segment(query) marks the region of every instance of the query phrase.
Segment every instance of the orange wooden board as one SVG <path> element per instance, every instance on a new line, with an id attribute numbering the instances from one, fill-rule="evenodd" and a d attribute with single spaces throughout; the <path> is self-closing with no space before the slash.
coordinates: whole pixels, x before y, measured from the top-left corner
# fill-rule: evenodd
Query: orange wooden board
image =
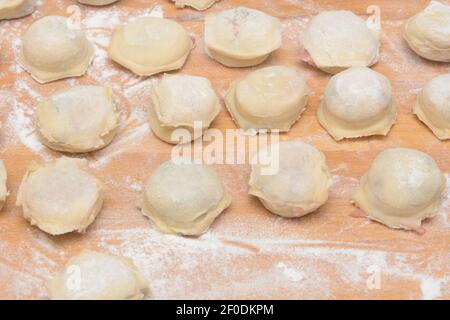
<path id="1" fill-rule="evenodd" d="M 210 79 L 220 96 L 231 82 L 253 69 L 229 69 L 209 59 L 204 53 L 202 35 L 204 12 L 175 9 L 172 2 L 160 0 L 121 0 L 116 5 L 100 8 L 79 5 L 82 16 L 82 26 L 97 48 L 96 57 L 86 76 L 40 85 L 17 65 L 21 36 L 32 22 L 46 15 L 66 15 L 67 8 L 76 1 L 45 1 L 33 15 L 22 19 L 0 22 L 0 110 L 2 126 L 0 133 L 1 158 L 7 167 L 9 196 L 5 207 L 0 214 L 0 299 L 47 299 L 45 283 L 69 258 L 85 248 L 131 257 L 150 283 L 147 299 L 202 298 L 264 298 L 311 299 L 315 298 L 374 299 L 450 298 L 450 240 L 449 227 L 450 195 L 447 190 L 437 216 L 424 223 L 427 232 L 420 236 L 412 232 L 393 230 L 374 222 L 348 216 L 354 209 L 348 202 L 358 181 L 378 153 L 386 148 L 399 146 L 416 148 L 432 155 L 450 182 L 450 165 L 449 142 L 440 142 L 410 112 L 416 93 L 434 76 L 450 71 L 450 65 L 423 60 L 410 51 L 401 36 L 401 28 L 406 19 L 425 7 L 428 1 L 352 0 L 222 0 L 205 13 L 213 12 L 242 5 L 262 10 L 281 19 L 283 26 L 283 46 L 263 66 L 279 64 L 295 66 L 305 74 L 312 92 L 307 110 L 289 133 L 282 135 L 281 139 L 299 138 L 316 146 L 325 153 L 333 178 L 330 200 L 319 211 L 300 219 L 283 219 L 271 214 L 254 198 L 248 195 L 249 165 L 215 165 L 233 199 L 232 206 L 217 219 L 209 232 L 197 239 L 160 234 L 136 207 L 146 180 L 158 165 L 170 158 L 171 146 L 160 141 L 151 132 L 146 120 L 146 110 L 154 78 L 140 78 L 110 61 L 105 54 L 114 25 L 125 22 L 131 17 L 150 13 L 177 20 L 195 37 L 197 45 L 181 72 L 204 76 Z M 87 155 L 92 172 L 107 184 L 105 207 L 85 234 L 75 234 L 53 237 L 28 224 L 15 204 L 18 185 L 31 160 L 46 161 L 62 155 L 41 145 L 34 132 L 33 115 L 38 101 L 61 88 L 84 83 L 110 83 L 116 92 L 121 112 L 121 130 L 113 143 L 103 150 Z M 366 8 L 372 4 L 381 6 L 383 31 L 381 59 L 374 69 L 390 77 L 399 114 L 397 122 L 387 137 L 372 137 L 336 143 L 318 124 L 315 113 L 329 76 L 299 62 L 298 36 L 313 15 L 323 10 L 347 9 L 365 17 Z M 224 108 L 212 126 L 220 129 L 237 128 Z M 380 277 L 380 287 L 374 289 L 366 284 L 375 270 Z"/>

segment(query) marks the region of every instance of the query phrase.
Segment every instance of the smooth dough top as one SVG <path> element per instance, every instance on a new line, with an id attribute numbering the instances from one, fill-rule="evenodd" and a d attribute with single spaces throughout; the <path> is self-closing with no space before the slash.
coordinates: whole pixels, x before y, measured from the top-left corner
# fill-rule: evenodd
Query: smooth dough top
<path id="1" fill-rule="evenodd" d="M 271 66 L 254 71 L 235 83 L 226 94 L 225 100 L 229 109 L 238 125 L 244 129 L 280 129 L 280 131 L 287 131 L 290 127 L 298 118 L 303 110 L 305 109 L 309 93 L 309 89 L 303 76 L 294 68 L 279 66 Z"/>
<path id="2" fill-rule="evenodd" d="M 87 39 L 82 31 L 74 28 L 70 26 L 67 18 L 59 16 L 47 16 L 36 21 L 32 24 L 25 34 L 23 38 L 22 52 L 20 58 L 22 64 L 33 76 L 39 82 L 43 83 L 68 77 L 77 76 L 84 74 L 94 55 L 94 47 Z"/>
<path id="3" fill-rule="evenodd" d="M 17 205 L 22 206 L 24 217 L 30 221 L 32 225 L 36 225 L 42 230 L 53 235 L 58 235 L 74 231 L 83 232 L 93 221 L 100 210 L 103 202 L 103 189 L 102 184 L 85 170 L 87 164 L 85 160 L 62 157 L 42 166 L 33 164 L 28 170 L 22 181 L 17 200 Z"/>
<path id="4" fill-rule="evenodd" d="M 173 0 L 171 1 L 175 2 L 176 7 L 182 8 L 185 6 L 189 6 L 195 9 L 200 11 L 205 10 L 212 6 L 215 2 L 220 1 L 218 0 Z"/>
<path id="5" fill-rule="evenodd" d="M 404 32 L 404 36 L 412 49 L 417 53 L 427 59 L 439 61 L 450 61 L 450 6 L 435 1 L 431 1 L 430 5 L 416 15 L 410 18 L 405 25 Z"/>
<path id="6" fill-rule="evenodd" d="M 48 291 L 51 299 L 60 300 L 129 300 L 142 299 L 144 296 L 144 291 L 147 287 L 147 282 L 139 273 L 137 269 L 131 260 L 120 256 L 113 256 L 89 250 L 84 250 L 78 255 L 71 258 L 63 270 L 48 282 Z"/>
<path id="7" fill-rule="evenodd" d="M 281 46 L 281 24 L 279 20 L 260 11 L 244 7 L 239 7 L 227 10 L 206 16 L 205 21 L 205 41 L 206 45 L 210 50 L 214 50 L 237 59 L 249 59 L 266 55 L 277 49 Z"/>
<path id="8" fill-rule="evenodd" d="M 214 170 L 206 165 L 192 164 L 178 164 L 171 160 L 163 163 L 154 173 L 146 184 L 144 198 L 142 206 L 145 215 L 152 219 L 155 223 L 162 231 L 172 233 L 180 233 L 188 235 L 197 235 L 206 231 L 212 222 L 225 208 L 229 206 L 231 200 Z"/>
<path id="9" fill-rule="evenodd" d="M 193 43 L 186 30 L 178 23 L 172 20 L 155 17 L 146 16 L 140 17 L 116 28 L 112 37 L 109 49 L 109 55 L 115 61 L 139 75 L 147 76 L 161 72 L 178 69 L 182 67 L 193 46 Z"/>
<path id="10" fill-rule="evenodd" d="M 72 152 L 86 152 L 96 150 L 103 147 L 110 142 L 115 134 L 118 124 L 118 114 L 114 104 L 112 90 L 108 87 L 88 85 L 81 85 L 67 89 L 55 94 L 45 101 L 38 105 L 37 114 L 37 123 L 44 141 L 44 143 L 57 150 Z"/>
<path id="11" fill-rule="evenodd" d="M 302 45 L 312 59 L 315 66 L 324 71 L 332 73 L 336 73 L 353 66 L 370 66 L 374 64 L 378 61 L 379 51 L 379 40 L 375 32 L 369 29 L 365 21 L 351 12 L 342 10 L 343 11 L 325 11 L 315 16 L 311 21 L 309 25 L 302 35 Z"/>

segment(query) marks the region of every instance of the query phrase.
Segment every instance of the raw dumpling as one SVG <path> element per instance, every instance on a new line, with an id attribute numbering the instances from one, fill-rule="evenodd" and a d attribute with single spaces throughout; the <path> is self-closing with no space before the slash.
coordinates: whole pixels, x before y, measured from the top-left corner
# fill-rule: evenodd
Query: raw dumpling
<path id="1" fill-rule="evenodd" d="M 44 165 L 32 164 L 22 180 L 17 199 L 17 205 L 22 207 L 24 217 L 33 225 L 37 225 L 42 230 L 53 235 L 65 234 L 73 231 L 84 232 L 93 221 L 101 209 L 103 202 L 103 185 L 95 178 L 86 171 L 87 164 L 86 160 L 62 157 Z"/>
<path id="2" fill-rule="evenodd" d="M 429 60 L 445 62 L 450 62 L 450 6 L 438 2 L 432 1 L 429 6 L 419 13 L 409 19 L 405 25 L 403 35 L 412 50 L 422 57 Z"/>
<path id="3" fill-rule="evenodd" d="M 349 11 L 340 10 L 342 11 L 326 11 L 321 13 L 314 17 L 307 28 L 303 33 L 301 38 L 302 54 L 302 59 L 307 62 L 325 72 L 334 74 L 353 66 L 370 66 L 376 63 L 379 58 L 379 30 L 370 29 L 364 20 Z"/>
<path id="4" fill-rule="evenodd" d="M 392 93 L 390 82 L 385 76 L 366 67 L 353 67 L 334 76 L 330 80 L 327 86 L 320 106 L 317 113 L 317 116 L 320 123 L 336 141 L 346 138 L 355 138 L 364 136 L 379 135 L 386 135 L 395 121 L 396 115 L 396 109 L 392 101 Z"/>
<path id="5" fill-rule="evenodd" d="M 36 5 L 36 0 L 0 0 L 0 20 L 5 19 L 11 19 L 20 18 L 26 16 L 30 14 L 35 11 Z"/>
<path id="6" fill-rule="evenodd" d="M 141 205 L 143 214 L 151 219 L 162 232 L 195 236 L 206 232 L 215 219 L 231 204 L 231 197 L 225 190 L 214 170 L 206 165 L 196 164 L 179 164 L 170 159 L 162 164 L 154 173 L 146 184 L 144 195 Z"/>
<path id="7" fill-rule="evenodd" d="M 162 140 L 173 144 L 186 143 L 199 138 L 210 125 L 220 111 L 220 103 L 208 79 L 202 77 L 186 75 L 169 75 L 165 74 L 160 83 L 155 86 L 152 92 L 152 102 L 149 108 L 149 119 L 153 132 Z M 173 133 L 178 129 L 184 129 L 179 136 Z"/>
<path id="8" fill-rule="evenodd" d="M 7 187 L 6 182 L 7 184 L 7 174 L 3 161 L 0 160 L 0 210 L 2 209 L 5 203 L 6 199 L 8 195 Z"/>
<path id="9" fill-rule="evenodd" d="M 359 186 L 353 197 L 354 204 L 366 213 L 370 218 L 393 228 L 418 230 L 423 219 L 434 216 L 437 212 L 437 206 L 445 187 L 445 178 L 432 158 L 428 155 L 415 149 L 403 148 L 390 148 L 380 153 L 373 162 L 369 170 L 362 178 Z"/>
<path id="10" fill-rule="evenodd" d="M 48 290 L 50 298 L 56 300 L 139 300 L 144 297 L 144 293 L 148 286 L 147 282 L 140 274 L 136 267 L 130 259 L 119 256 L 114 256 L 89 250 L 83 250 L 79 255 L 72 257 L 62 271 L 57 274 L 48 284 Z"/>
<path id="11" fill-rule="evenodd" d="M 115 107 L 113 94 L 111 88 L 107 87 L 88 85 L 81 85 L 67 89 L 55 94 L 45 101 L 39 104 L 37 110 L 37 123 L 40 135 L 44 144 L 55 150 L 68 152 L 81 153 L 97 150 L 104 147 L 110 143 L 116 134 L 118 126 L 118 114 Z"/>
<path id="12" fill-rule="evenodd" d="M 331 184 L 329 172 L 325 162 L 325 158 L 323 154 L 313 146 L 302 142 L 299 140 L 292 140 L 273 144 L 264 149 L 259 152 L 252 162 L 252 170 L 249 185 L 250 185 L 249 194 L 253 195 L 259 198 L 265 208 L 275 214 L 288 218 L 301 217 L 316 210 L 328 200 L 328 190 Z"/>
<path id="13" fill-rule="evenodd" d="M 102 6 L 111 4 L 120 0 L 76 0 L 80 3 L 95 6 Z"/>
<path id="14" fill-rule="evenodd" d="M 205 10 L 212 6 L 214 3 L 218 1 L 219 0 L 172 0 L 178 8 L 184 8 L 185 6 L 189 6 L 195 9 L 200 11 Z"/>
<path id="15" fill-rule="evenodd" d="M 231 67 L 244 67 L 253 66 L 261 63 L 267 59 L 272 52 L 280 48 L 282 42 L 281 35 L 281 24 L 279 20 L 260 11 L 244 7 L 239 7 L 208 15 L 205 19 L 205 50 L 209 56 L 226 66 Z"/>
<path id="16" fill-rule="evenodd" d="M 306 82 L 304 78 L 296 69 L 282 66 L 274 66 L 260 69 L 252 72 L 242 79 L 234 82 L 226 93 L 224 99 L 227 107 L 233 118 L 239 127 L 245 130 L 252 129 L 277 129 L 283 132 L 287 132 L 298 119 L 306 107 L 309 94 L 309 90 Z"/>
<path id="17" fill-rule="evenodd" d="M 22 65 L 33 77 L 37 81 L 41 83 L 45 83 L 65 78 L 80 76 L 85 73 L 94 56 L 94 47 L 87 39 L 82 31 L 69 26 L 68 19 L 64 17 L 56 16 L 47 16 L 33 23 L 23 37 L 22 50 L 19 58 Z"/>
<path id="18" fill-rule="evenodd" d="M 142 76 L 149 76 L 161 72 L 179 69 L 183 66 L 193 46 L 193 42 L 184 28 L 178 23 L 172 20 L 162 18 L 146 16 L 138 18 L 125 25 L 121 25 L 116 28 L 112 37 L 109 49 L 109 55 L 112 60 L 129 69 L 136 74 Z"/>
<path id="19" fill-rule="evenodd" d="M 446 74 L 437 77 L 428 82 L 423 90 L 418 94 L 416 103 L 412 111 L 417 115 L 420 120 L 426 124 L 439 139 L 443 140 L 450 139 L 450 74 Z"/>

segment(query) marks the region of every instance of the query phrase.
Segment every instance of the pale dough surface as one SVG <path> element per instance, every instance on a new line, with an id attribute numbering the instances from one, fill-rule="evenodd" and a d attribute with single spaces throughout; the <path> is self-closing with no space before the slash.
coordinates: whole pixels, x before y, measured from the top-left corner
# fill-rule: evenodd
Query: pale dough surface
<path id="1" fill-rule="evenodd" d="M 302 55 L 304 60 L 325 72 L 334 74 L 353 66 L 370 66 L 376 63 L 379 58 L 379 30 L 370 29 L 364 20 L 349 11 L 342 10 L 340 11 L 324 11 L 315 16 L 301 36 Z"/>
<path id="2" fill-rule="evenodd" d="M 24 68 L 30 73 L 35 80 L 41 83 L 45 83 L 65 78 L 80 76 L 85 73 L 94 56 L 94 47 L 87 39 L 82 31 L 70 25 L 67 18 L 60 16 L 46 16 L 33 23 L 26 32 L 22 39 L 22 46 L 19 60 Z"/>
<path id="3" fill-rule="evenodd" d="M 177 7 L 182 8 L 186 6 L 188 6 L 200 11 L 205 10 L 212 6 L 215 2 L 219 1 L 220 0 L 170 0 L 174 2 Z"/>
<path id="4" fill-rule="evenodd" d="M 151 219 L 162 232 L 194 236 L 204 234 L 213 222 L 231 203 L 231 197 L 224 188 L 216 173 L 211 167 L 200 164 L 177 164 L 172 159 L 161 164 L 147 182 L 141 206 L 143 214 Z"/>
<path id="5" fill-rule="evenodd" d="M 51 299 L 58 300 L 139 300 L 144 297 L 144 293 L 148 286 L 147 282 L 141 275 L 131 259 L 126 258 L 119 256 L 114 256 L 90 250 L 83 250 L 80 254 L 71 258 L 63 269 L 52 279 L 48 283 L 48 292 Z"/>
<path id="6" fill-rule="evenodd" d="M 253 71 L 240 80 L 234 82 L 227 91 L 224 98 L 226 106 L 236 124 L 241 128 L 245 130 L 254 129 L 277 129 L 283 132 L 289 131 L 291 127 L 299 118 L 306 107 L 309 95 L 309 88 L 303 76 L 294 67 L 276 66 L 272 66 Z"/>
<path id="7" fill-rule="evenodd" d="M 111 59 L 140 76 L 149 76 L 157 73 L 179 69 L 183 66 L 189 54 L 193 47 L 193 42 L 182 25 L 173 20 L 155 17 L 144 16 L 131 21 L 124 25 L 120 25 L 115 28 L 109 47 L 109 55 Z"/>
<path id="8" fill-rule="evenodd" d="M 421 92 L 419 92 L 416 102 L 413 108 L 413 111 L 421 121 L 425 123 L 439 139 L 443 140 L 450 139 L 450 74 L 445 74 L 435 78 L 428 82 Z"/>
<path id="9" fill-rule="evenodd" d="M 24 217 L 42 230 L 53 235 L 65 234 L 73 231 L 84 232 L 93 221 L 101 209 L 103 202 L 103 184 L 86 171 L 87 160 L 63 157 L 42 165 L 34 163 L 30 166 L 23 179 L 18 193 L 16 205 L 22 207 Z"/>
<path id="10" fill-rule="evenodd" d="M 352 67 L 333 76 L 328 83 L 321 103 L 317 112 L 317 116 L 320 123 L 336 141 L 346 138 L 355 138 L 374 135 L 386 135 L 394 123 L 396 116 L 396 109 L 392 97 L 392 91 L 389 79 L 380 73 L 365 67 Z"/>
<path id="11" fill-rule="evenodd" d="M 36 7 L 36 0 L 0 0 L 0 20 L 5 19 L 14 19 L 23 17 L 33 13 Z"/>
<path id="12" fill-rule="evenodd" d="M 110 143 L 116 134 L 118 126 L 118 113 L 115 106 L 113 94 L 111 88 L 107 86 L 79 85 L 60 91 L 38 105 L 37 110 L 37 124 L 42 142 L 54 150 L 69 152 L 80 153 L 97 150 L 104 147 Z"/>
<path id="13" fill-rule="evenodd" d="M 445 178 L 433 159 L 428 155 L 415 149 L 403 148 L 390 148 L 380 153 L 373 162 L 369 170 L 362 178 L 353 198 L 355 205 L 361 209 L 372 219 L 382 223 L 392 228 L 399 228 L 413 230 L 419 229 L 423 219 L 434 216 L 437 212 L 438 205 L 445 187 Z"/>
<path id="14" fill-rule="evenodd" d="M 7 186 L 7 173 L 6 169 L 2 160 L 0 160 L 0 210 L 2 209 L 5 203 L 6 199 L 8 195 Z"/>
<path id="15" fill-rule="evenodd" d="M 120 0 L 77 0 L 79 3 L 86 4 L 94 6 L 99 6 L 108 5 L 116 2 Z"/>
<path id="16" fill-rule="evenodd" d="M 328 190 L 331 184 L 330 175 L 326 164 L 324 155 L 317 149 L 313 146 L 302 142 L 296 139 L 296 140 L 285 141 L 271 145 L 259 152 L 257 156 L 253 159 L 251 175 L 249 185 L 249 194 L 256 196 L 268 210 L 275 214 L 288 218 L 301 217 L 316 210 L 328 200 Z M 265 160 L 268 154 L 271 160 L 271 165 L 278 161 L 278 169 L 276 172 L 264 171 L 269 165 Z"/>
<path id="17" fill-rule="evenodd" d="M 403 35 L 412 50 L 422 57 L 429 60 L 445 62 L 450 62 L 450 6 L 434 1 L 433 1 L 425 9 L 409 19 L 405 25 Z"/>
<path id="18" fill-rule="evenodd" d="M 225 10 L 221 12 L 207 15 L 205 19 L 204 33 L 205 43 L 205 50 L 210 57 L 229 67 L 244 67 L 253 66 L 261 63 L 268 58 L 271 53 L 281 47 L 282 42 L 281 35 L 281 24 L 278 18 L 270 16 L 263 12 L 257 10 L 244 7 L 236 7 L 236 8 Z"/>
<path id="19" fill-rule="evenodd" d="M 190 139 L 181 141 L 183 143 L 187 143 L 200 137 L 211 124 L 218 114 L 221 108 L 219 100 L 209 80 L 202 77 L 187 75 L 171 75 L 165 74 L 160 82 L 153 87 L 151 104 L 149 106 L 149 120 L 153 131 L 157 137 L 164 141 L 174 144 L 180 143 L 179 139 L 172 136 L 175 129 L 184 129 L 188 131 Z M 194 130 L 196 125 L 198 130 Z"/>

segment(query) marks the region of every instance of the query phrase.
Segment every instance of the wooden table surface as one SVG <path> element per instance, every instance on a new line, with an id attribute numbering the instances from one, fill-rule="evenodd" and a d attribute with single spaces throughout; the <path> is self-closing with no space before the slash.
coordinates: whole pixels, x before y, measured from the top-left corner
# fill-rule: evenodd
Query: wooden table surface
<path id="1" fill-rule="evenodd" d="M 447 189 L 437 216 L 425 222 L 426 233 L 422 235 L 406 231 L 392 230 L 380 224 L 349 216 L 354 208 L 348 203 L 354 188 L 377 154 L 388 147 L 413 147 L 430 154 L 445 173 L 450 186 L 450 163 L 449 142 L 440 142 L 411 112 L 416 94 L 430 78 L 450 71 L 450 64 L 429 62 L 415 55 L 401 37 L 402 26 L 406 19 L 424 8 L 428 0 L 304 0 L 223 0 L 205 12 L 175 8 L 172 2 L 161 0 L 121 0 L 116 5 L 100 8 L 79 5 L 84 30 L 97 49 L 96 57 L 86 76 L 42 85 L 35 82 L 17 63 L 21 36 L 32 22 L 46 15 L 66 15 L 67 9 L 75 0 L 44 1 L 33 15 L 22 19 L 0 22 L 0 110 L 2 126 L 0 133 L 1 158 L 7 167 L 9 196 L 0 217 L 0 299 L 47 299 L 45 282 L 59 270 L 69 258 L 85 248 L 131 257 L 150 283 L 147 299 L 212 298 L 361 299 L 450 299 L 450 242 L 449 226 L 450 196 Z M 135 207 L 142 194 L 142 186 L 157 166 L 170 157 L 171 146 L 158 140 L 151 132 L 145 116 L 152 84 L 158 77 L 140 78 L 110 61 L 106 54 L 109 38 L 115 25 L 126 22 L 129 17 L 149 14 L 176 19 L 195 37 L 197 45 L 181 72 L 204 76 L 210 79 L 220 96 L 230 83 L 255 68 L 229 69 L 211 60 L 204 53 L 202 33 L 204 15 L 240 5 L 255 8 L 280 18 L 283 25 L 283 47 L 261 66 L 280 64 L 294 66 L 305 75 L 312 91 L 307 110 L 289 133 L 281 135 L 281 140 L 299 138 L 316 146 L 325 153 L 333 178 L 330 200 L 320 210 L 300 219 L 283 219 L 271 214 L 254 198 L 248 195 L 249 165 L 214 165 L 233 198 L 232 206 L 217 219 L 209 232 L 197 239 L 161 234 Z M 103 150 L 82 156 L 89 160 L 91 171 L 107 185 L 105 207 L 85 234 L 50 236 L 29 224 L 15 205 L 18 186 L 30 161 L 48 161 L 62 155 L 45 148 L 37 139 L 33 122 L 33 114 L 38 101 L 64 87 L 88 83 L 111 83 L 116 93 L 121 113 L 121 129 L 113 143 Z M 298 36 L 312 16 L 324 10 L 347 9 L 366 18 L 366 8 L 373 3 L 381 8 L 383 33 L 380 62 L 373 68 L 391 79 L 399 115 L 397 122 L 387 137 L 375 137 L 335 142 L 318 123 L 315 114 L 329 76 L 300 62 Z M 224 108 L 212 126 L 221 130 L 237 128 Z M 380 279 L 379 286 L 370 286 L 374 279 Z"/>

